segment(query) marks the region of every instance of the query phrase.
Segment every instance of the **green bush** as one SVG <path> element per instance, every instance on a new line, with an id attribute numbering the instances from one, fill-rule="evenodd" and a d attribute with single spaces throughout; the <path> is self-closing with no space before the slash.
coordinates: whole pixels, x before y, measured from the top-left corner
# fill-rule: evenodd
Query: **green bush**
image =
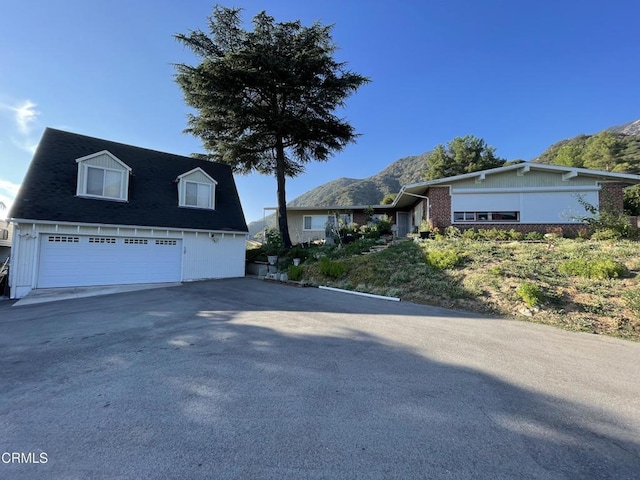
<path id="1" fill-rule="evenodd" d="M 288 268 L 288 278 L 291 280 L 295 281 L 299 281 L 302 279 L 303 273 L 303 268 L 300 266 L 290 265 Z"/>
<path id="2" fill-rule="evenodd" d="M 543 294 L 540 288 L 534 283 L 524 281 L 517 287 L 516 292 L 520 298 L 524 301 L 527 306 L 531 308 L 535 307 L 541 302 L 543 298 Z"/>
<path id="3" fill-rule="evenodd" d="M 454 226 L 447 226 L 444 231 L 444 235 L 448 238 L 458 238 L 462 236 L 460 229 Z"/>
<path id="4" fill-rule="evenodd" d="M 541 232 L 534 231 L 526 234 L 525 233 L 524 239 L 530 241 L 538 241 L 543 240 L 544 236 Z"/>
<path id="5" fill-rule="evenodd" d="M 563 262 L 559 265 L 558 270 L 561 274 L 569 276 L 576 276 L 595 279 L 605 279 L 616 278 L 624 276 L 629 272 L 624 264 L 610 259 L 574 259 Z"/>
<path id="6" fill-rule="evenodd" d="M 320 271 L 323 275 L 337 279 L 342 278 L 345 274 L 347 270 L 346 266 L 343 262 L 339 261 L 332 261 L 326 257 L 322 257 L 319 261 L 319 267 Z"/>
<path id="7" fill-rule="evenodd" d="M 471 240 L 477 240 L 478 236 L 474 228 L 468 228 L 470 229 L 466 229 L 462 232 L 462 236 L 464 239 Z"/>
<path id="8" fill-rule="evenodd" d="M 452 249 L 444 249 L 442 250 L 431 250 L 426 253 L 426 263 L 437 270 L 442 270 L 454 268 L 462 262 L 463 258 L 459 253 Z"/>
<path id="9" fill-rule="evenodd" d="M 507 233 L 508 233 L 508 238 L 511 240 L 516 241 L 520 241 L 524 238 L 524 234 L 521 232 L 514 229 L 510 229 Z"/>

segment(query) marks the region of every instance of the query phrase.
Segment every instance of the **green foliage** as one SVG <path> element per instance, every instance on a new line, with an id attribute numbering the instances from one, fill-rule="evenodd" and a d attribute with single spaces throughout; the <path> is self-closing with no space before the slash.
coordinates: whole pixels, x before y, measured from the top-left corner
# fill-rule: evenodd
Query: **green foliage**
<path id="1" fill-rule="evenodd" d="M 559 273 L 569 276 L 575 276 L 593 279 L 605 279 L 618 278 L 628 274 L 628 270 L 625 265 L 609 258 L 597 259 L 586 259 L 581 258 L 577 259 L 572 259 L 561 263 L 558 267 Z"/>
<path id="2" fill-rule="evenodd" d="M 461 264 L 464 259 L 465 258 L 453 249 L 439 249 L 435 250 L 431 250 L 427 251 L 425 257 L 426 263 L 435 269 L 440 270 L 451 269 Z"/>
<path id="3" fill-rule="evenodd" d="M 462 235 L 462 233 L 458 227 L 454 226 L 449 226 L 444 229 L 444 236 L 451 239 L 456 238 L 460 238 Z"/>
<path id="4" fill-rule="evenodd" d="M 495 151 L 494 147 L 487 145 L 483 139 L 470 135 L 463 137 L 456 137 L 452 141 L 448 142 L 446 147 L 442 145 L 437 145 L 431 153 L 427 156 L 425 179 L 431 180 L 503 166 L 506 160 L 495 156 Z"/>
<path id="5" fill-rule="evenodd" d="M 640 183 L 639 185 L 635 185 L 624 190 L 624 211 L 627 215 L 640 216 Z"/>
<path id="6" fill-rule="evenodd" d="M 528 307 L 533 308 L 537 306 L 541 303 L 543 299 L 543 295 L 542 291 L 535 283 L 526 281 L 523 282 L 517 287 L 516 292 L 518 295 L 525 303 Z"/>
<path id="7" fill-rule="evenodd" d="M 616 135 L 607 131 L 602 131 L 596 135 L 592 136 L 587 142 L 583 157 L 583 163 L 584 167 L 599 170 L 611 171 L 623 169 L 623 165 L 618 165 L 618 156 L 621 146 Z"/>
<path id="8" fill-rule="evenodd" d="M 275 229 L 267 229 L 265 232 L 266 243 L 265 252 L 268 255 L 278 255 L 284 250 L 284 245 L 281 233 Z"/>
<path id="9" fill-rule="evenodd" d="M 627 216 L 623 213 L 606 209 L 598 210 L 598 208 L 584 200 L 583 196 L 577 196 L 578 203 L 586 210 L 587 214 L 582 216 L 577 216 L 576 220 L 581 221 L 589 226 L 590 231 L 592 238 L 601 240 L 634 237 L 636 234 L 635 230 L 631 225 Z"/>
<path id="10" fill-rule="evenodd" d="M 629 171 L 637 171 L 640 167 L 640 136 L 603 131 L 595 135 L 580 135 L 571 139 L 560 141 L 550 147 L 540 155 L 537 161 L 544 163 L 575 167 L 581 167 L 601 170 L 622 172 Z"/>
<path id="11" fill-rule="evenodd" d="M 332 112 L 343 107 L 346 98 L 370 80 L 346 69 L 346 63 L 334 60 L 337 47 L 331 36 L 332 27 L 315 23 L 308 27 L 302 25 L 300 21 L 278 23 L 263 11 L 253 18 L 253 31 L 244 30 L 239 9 L 216 6 L 208 19 L 209 33 L 198 30 L 174 36 L 177 40 L 192 51 L 201 61 L 198 65 L 177 64 L 176 80 L 184 95 L 185 102 L 197 112 L 188 116 L 188 132 L 199 138 L 207 152 L 205 156 L 230 165 L 238 172 L 249 173 L 254 171 L 276 176 L 278 188 L 279 227 L 285 246 L 291 246 L 287 224 L 285 183 L 286 177 L 295 177 L 304 171 L 305 164 L 311 161 L 325 161 L 357 138 L 354 127 Z"/>
<path id="12" fill-rule="evenodd" d="M 288 268 L 288 278 L 291 280 L 295 281 L 299 281 L 302 279 L 303 275 L 303 268 L 300 266 L 290 265 Z"/>
<path id="13" fill-rule="evenodd" d="M 392 204 L 397 196 L 397 193 L 392 193 L 385 195 L 381 202 L 382 205 L 388 205 Z"/>
<path id="14" fill-rule="evenodd" d="M 326 257 L 321 257 L 319 263 L 319 268 L 321 273 L 326 276 L 337 279 L 342 277 L 346 274 L 347 268 L 343 262 L 331 260 Z"/>
<path id="15" fill-rule="evenodd" d="M 540 241 L 544 239 L 544 235 L 542 233 L 535 231 L 531 231 L 533 232 L 529 232 L 524 235 L 524 240 L 531 241 Z"/>
<path id="16" fill-rule="evenodd" d="M 572 144 L 568 143 L 561 146 L 557 152 L 553 163 L 557 165 L 576 167 L 583 167 L 583 162 L 582 158 L 584 151 L 584 144 Z"/>

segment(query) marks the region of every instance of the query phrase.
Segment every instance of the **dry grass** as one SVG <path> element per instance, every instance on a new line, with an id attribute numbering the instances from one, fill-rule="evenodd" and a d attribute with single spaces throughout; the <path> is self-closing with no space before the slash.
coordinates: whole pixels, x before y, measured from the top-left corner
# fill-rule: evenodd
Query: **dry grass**
<path id="1" fill-rule="evenodd" d="M 415 302 L 506 316 L 558 326 L 564 328 L 640 340 L 640 288 L 637 277 L 640 266 L 640 243 L 627 241 L 604 242 L 557 239 L 539 243 L 480 241 L 443 238 L 437 241 L 426 241 L 418 244 L 407 242 L 373 255 L 358 255 L 342 258 L 347 273 L 339 279 L 328 278 L 320 273 L 317 263 L 304 263 L 305 278 L 313 283 L 400 297 Z M 591 261 L 610 259 L 623 264 L 630 271 L 624 278 L 594 279 L 564 275 L 559 272 L 559 264 L 576 259 Z M 447 257 L 452 257 L 454 251 L 459 258 L 459 262 L 449 262 L 454 267 L 441 269 L 427 259 L 435 257 L 431 252 L 447 252 Z M 536 285 L 534 289 L 540 297 L 534 308 L 526 305 L 519 287 L 524 283 Z"/>

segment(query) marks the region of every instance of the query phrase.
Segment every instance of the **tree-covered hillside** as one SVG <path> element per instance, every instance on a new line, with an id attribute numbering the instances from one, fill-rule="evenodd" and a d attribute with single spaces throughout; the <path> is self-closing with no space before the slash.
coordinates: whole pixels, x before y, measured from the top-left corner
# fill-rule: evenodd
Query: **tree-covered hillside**
<path id="1" fill-rule="evenodd" d="M 581 135 L 555 143 L 544 151 L 535 161 L 542 163 L 589 168 L 611 171 L 635 173 L 640 172 L 640 135 L 630 135 L 605 131 L 593 135 Z"/>

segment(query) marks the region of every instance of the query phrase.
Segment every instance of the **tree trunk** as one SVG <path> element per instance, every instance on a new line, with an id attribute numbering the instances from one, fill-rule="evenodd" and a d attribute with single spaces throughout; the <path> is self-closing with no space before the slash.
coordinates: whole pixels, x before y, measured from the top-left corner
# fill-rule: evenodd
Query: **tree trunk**
<path id="1" fill-rule="evenodd" d="M 285 183 L 286 179 L 285 172 L 285 153 L 282 138 L 278 137 L 276 141 L 276 169 L 277 191 L 278 213 L 278 225 L 285 248 L 290 248 L 292 245 L 291 239 L 289 234 L 286 204 L 286 200 Z"/>

